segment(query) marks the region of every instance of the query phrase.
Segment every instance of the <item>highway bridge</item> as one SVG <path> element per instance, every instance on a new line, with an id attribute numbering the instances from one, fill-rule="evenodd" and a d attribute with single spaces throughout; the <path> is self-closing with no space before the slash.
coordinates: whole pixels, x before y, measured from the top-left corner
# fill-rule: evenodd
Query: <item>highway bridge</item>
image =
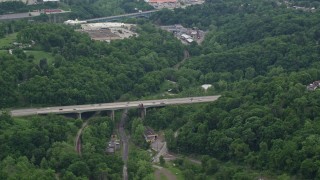
<path id="1" fill-rule="evenodd" d="M 86 21 L 88 23 L 105 22 L 116 21 L 127 18 L 145 17 L 147 18 L 151 16 L 151 14 L 155 13 L 156 12 L 160 10 L 149 10 L 151 11 L 147 11 L 135 13 L 125 14 L 113 16 L 105 17 L 90 19 L 83 20 L 81 21 Z"/>
<path id="2" fill-rule="evenodd" d="M 105 111 L 107 110 L 112 111 L 112 118 L 114 118 L 114 111 L 122 109 L 132 109 L 134 108 L 142 110 L 142 116 L 146 115 L 146 109 L 152 107 L 159 107 L 173 105 L 188 104 L 201 103 L 212 102 L 217 100 L 221 95 L 217 95 L 215 96 L 207 96 L 195 97 L 179 98 L 169 99 L 147 100 L 136 101 L 122 102 L 107 103 L 97 104 L 77 105 L 67 106 L 63 106 L 49 107 L 41 108 L 21 109 L 11 110 L 11 115 L 16 117 L 21 116 L 37 115 L 48 114 L 67 114 L 74 113 L 80 115 L 77 117 L 81 118 L 81 113 L 88 112 L 101 111 Z"/>

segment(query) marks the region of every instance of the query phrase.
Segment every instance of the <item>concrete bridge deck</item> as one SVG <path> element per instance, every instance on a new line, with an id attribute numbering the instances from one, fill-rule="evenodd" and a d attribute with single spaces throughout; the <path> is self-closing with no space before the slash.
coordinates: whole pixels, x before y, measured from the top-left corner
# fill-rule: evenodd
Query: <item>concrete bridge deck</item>
<path id="1" fill-rule="evenodd" d="M 25 116 L 41 114 L 51 114 L 49 113 L 56 114 L 78 113 L 98 111 L 110 110 L 114 111 L 115 110 L 126 109 L 141 108 L 140 104 L 143 104 L 143 108 L 157 107 L 173 105 L 188 104 L 200 103 L 211 102 L 215 101 L 221 96 L 219 95 L 215 96 L 207 96 L 195 97 L 179 98 L 169 99 L 147 100 L 134 101 L 124 102 L 118 102 L 110 103 L 94 104 L 80 105 L 64 106 L 50 107 L 42 108 L 20 109 L 12 110 L 10 111 L 12 116 Z"/>
<path id="2" fill-rule="evenodd" d="M 124 18 L 137 17 L 147 17 L 151 15 L 151 14 L 156 12 L 160 10 L 149 10 L 151 11 L 147 11 L 134 13 L 125 14 L 112 16 L 104 17 L 89 19 L 82 20 L 87 22 L 89 23 L 100 22 L 106 22 L 115 20 L 119 20 Z"/>

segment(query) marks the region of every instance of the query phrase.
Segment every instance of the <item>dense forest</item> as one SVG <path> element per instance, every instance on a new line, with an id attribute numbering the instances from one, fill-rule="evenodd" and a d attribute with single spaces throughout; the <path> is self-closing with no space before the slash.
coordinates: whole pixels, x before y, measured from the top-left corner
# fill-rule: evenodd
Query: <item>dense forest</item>
<path id="1" fill-rule="evenodd" d="M 319 134 L 319 103 L 317 99 L 318 91 L 312 92 L 306 90 L 306 85 L 320 78 L 319 64 L 319 13 L 290 9 L 269 1 L 250 1 L 250 4 L 243 4 L 245 1 L 235 1 L 229 2 L 215 1 L 202 7 L 191 7 L 186 11 L 178 9 L 174 12 L 166 11 L 154 16 L 154 20 L 159 23 L 172 24 L 180 23 L 190 27 L 196 26 L 210 30 L 202 46 L 190 47 L 190 51 L 194 55 L 182 68 L 199 71 L 198 76 L 192 76 L 196 79 L 188 82 L 193 84 L 202 83 L 213 84 L 216 91 L 225 94 L 220 100 L 214 103 L 196 108 L 179 107 L 152 110 L 146 120 L 147 124 L 160 129 L 167 129 L 167 137 L 170 150 L 180 153 L 209 155 L 222 162 L 233 162 L 243 166 L 243 168 L 251 168 L 259 171 L 270 170 L 280 175 L 279 178 L 287 177 L 286 173 L 299 179 L 312 179 L 319 178 L 320 170 L 318 165 L 319 161 L 317 149 L 319 145 L 317 138 Z M 246 170 L 214 168 L 215 178 L 231 179 L 240 177 L 236 174 Z M 253 178 L 247 173 L 249 179 Z M 189 173 L 184 177 L 190 177 Z M 175 133 L 179 135 L 175 138 Z"/>
<path id="2" fill-rule="evenodd" d="M 104 155 L 105 141 L 110 137 L 113 128 L 112 124 L 107 123 L 112 121 L 105 118 L 96 118 L 90 120 L 90 125 L 83 135 L 85 142 L 81 158 L 75 151 L 73 143 L 75 135 L 78 129 L 82 124 L 82 120 L 76 120 L 59 116 L 50 116 L 44 117 L 38 116 L 25 119 L 13 119 L 7 114 L 2 114 L 0 117 L 1 122 L 0 131 L 1 132 L 0 139 L 1 160 L 0 165 L 1 169 L 0 174 L 0 179 L 55 179 L 56 176 L 60 176 L 61 179 L 86 179 L 89 177 L 95 179 L 103 178 L 112 179 L 120 179 L 121 175 L 119 173 L 122 169 L 122 162 L 120 158 L 116 156 L 108 156 Z"/>
<path id="3" fill-rule="evenodd" d="M 20 105 L 27 105 L 62 104 L 60 105 L 106 102 L 114 101 L 120 98 L 126 99 L 133 96 L 140 97 L 157 91 L 160 84 L 165 80 L 165 73 L 160 70 L 173 66 L 183 58 L 183 45 L 170 34 L 157 29 L 150 24 L 144 24 L 138 29 L 139 37 L 113 42 L 110 45 L 102 42 L 94 42 L 86 35 L 74 32 L 71 28 L 59 25 L 43 24 L 32 24 L 19 32 L 17 36 L 19 41 L 26 43 L 33 41 L 37 42 L 33 49 L 41 50 L 52 53 L 54 57 L 51 63 L 46 59 L 34 59 L 34 57 L 27 56 L 24 52 L 18 49 L 13 51 L 13 55 L 9 55 L 5 52 L 1 54 L 1 73 L 0 77 L 7 88 L 1 88 L 1 107 L 11 107 L 17 105 L 17 101 L 21 100 Z"/>
<path id="4" fill-rule="evenodd" d="M 133 141 L 140 146 L 146 146 L 141 142 L 142 123 L 159 130 L 164 130 L 169 150 L 181 154 L 194 154 L 202 156 L 202 167 L 195 167 L 182 160 L 177 160 L 176 164 L 182 169 L 185 179 L 192 177 L 203 179 L 210 177 L 218 179 L 255 179 L 261 175 L 278 179 L 320 179 L 319 158 L 320 138 L 319 90 L 307 91 L 306 85 L 320 79 L 319 46 L 320 30 L 320 20 L 317 1 L 290 1 L 289 5 L 281 1 L 236 0 L 230 1 L 208 0 L 203 4 L 172 11 L 163 10 L 155 14 L 150 21 L 138 20 L 137 32 L 139 36 L 109 43 L 91 41 L 87 35 L 76 32 L 71 27 L 55 24 L 17 21 L 0 24 L 0 38 L 15 33 L 18 41 L 24 44 L 35 44 L 22 50 L 12 44 L 3 46 L 0 52 L 0 108 L 58 105 L 110 102 L 118 100 L 149 98 L 163 94 L 163 87 L 168 81 L 173 82 L 177 96 L 222 94 L 221 98 L 214 103 L 192 106 L 178 106 L 148 110 L 147 118 L 143 121 L 132 118 L 130 124 Z M 74 136 L 82 121 L 67 119 L 59 116 L 37 117 L 29 117 L 27 122 L 23 120 L 13 120 L 8 114 L 0 115 L 1 172 L 0 177 L 15 178 L 26 172 L 31 175 L 54 177 L 56 173 L 61 173 L 61 177 L 90 177 L 94 178 L 105 176 L 116 179 L 120 178 L 122 163 L 120 158 L 102 155 L 102 150 L 105 142 L 97 137 L 110 138 L 114 125 L 98 118 L 89 121 L 93 123 L 84 132 L 85 152 L 80 159 L 73 150 L 62 150 L 73 148 L 69 138 Z M 207 31 L 206 38 L 201 45 L 194 43 L 188 46 L 182 44 L 170 33 L 162 31 L 153 24 L 181 24 L 187 27 L 197 27 Z M 134 179 L 149 178 L 151 171 L 147 156 L 144 152 L 134 149 L 129 164 L 129 178 Z M 54 58 L 39 58 L 32 55 L 28 55 L 28 51 L 40 51 L 49 54 Z M 185 49 L 192 55 L 179 69 L 173 67 L 183 59 Z M 213 84 L 212 88 L 205 92 L 200 89 L 200 84 Z M 8 173 L 12 167 L 16 169 L 15 174 Z M 296 9 L 292 6 L 302 6 L 307 9 Z M 117 162 L 112 166 L 104 161 L 109 162 L 113 161 Z M 13 48 L 12 56 L 6 51 Z M 316 11 L 308 11 L 312 7 L 316 7 Z"/>

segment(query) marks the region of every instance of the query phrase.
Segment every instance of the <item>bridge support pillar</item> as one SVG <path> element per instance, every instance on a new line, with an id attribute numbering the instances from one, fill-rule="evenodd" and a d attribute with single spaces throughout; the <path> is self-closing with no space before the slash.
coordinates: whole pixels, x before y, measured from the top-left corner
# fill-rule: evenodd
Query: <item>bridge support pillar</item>
<path id="1" fill-rule="evenodd" d="M 81 112 L 79 112 L 78 115 L 78 119 L 82 119 Z"/>
<path id="2" fill-rule="evenodd" d="M 146 109 L 148 108 L 141 108 L 140 111 L 142 120 L 143 119 L 146 117 L 146 111 L 147 113 Z"/>
<path id="3" fill-rule="evenodd" d="M 115 110 L 112 110 L 111 114 L 111 118 L 113 122 L 115 118 Z"/>

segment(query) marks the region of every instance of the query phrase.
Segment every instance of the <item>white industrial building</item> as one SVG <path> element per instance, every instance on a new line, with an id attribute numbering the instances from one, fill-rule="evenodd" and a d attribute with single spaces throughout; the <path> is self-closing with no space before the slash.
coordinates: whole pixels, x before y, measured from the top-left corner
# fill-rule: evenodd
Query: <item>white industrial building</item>
<path id="1" fill-rule="evenodd" d="M 77 19 L 73 20 L 68 20 L 64 22 L 64 24 L 69 25 L 74 25 L 88 23 L 85 21 L 80 21 Z"/>
<path id="2" fill-rule="evenodd" d="M 188 39 L 192 38 L 192 37 L 186 34 L 183 34 L 180 36 L 184 39 Z"/>
<path id="3" fill-rule="evenodd" d="M 82 24 L 81 27 L 82 29 L 87 30 L 97 30 L 107 28 L 129 28 L 133 26 L 132 24 L 127 24 L 116 22 L 107 22 L 105 23 L 94 23 Z"/>

